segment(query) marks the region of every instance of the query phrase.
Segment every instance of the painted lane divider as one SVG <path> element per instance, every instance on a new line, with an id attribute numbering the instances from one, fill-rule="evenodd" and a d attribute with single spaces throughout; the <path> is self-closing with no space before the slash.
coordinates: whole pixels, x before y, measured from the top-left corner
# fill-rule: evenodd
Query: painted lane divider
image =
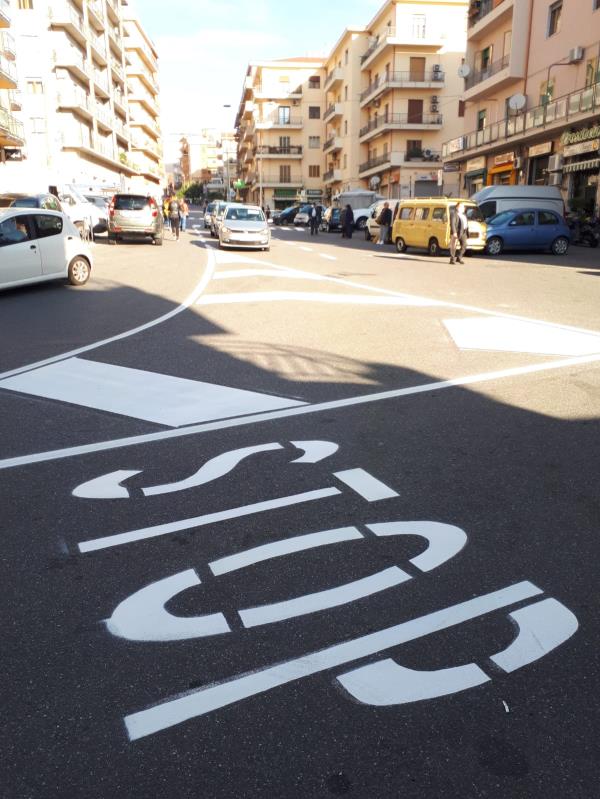
<path id="1" fill-rule="evenodd" d="M 210 685 L 126 716 L 124 721 L 130 740 L 136 740 L 297 680 L 344 665 L 472 620 L 539 595 L 543 591 L 530 582 L 524 581 L 403 623 L 278 664 L 222 682 Z M 399 666 L 389 658 L 339 675 L 338 682 L 354 697 L 369 704 L 392 705 L 453 693 L 488 681 L 489 677 L 474 664 L 442 671 L 443 680 L 438 672 L 418 672 Z M 578 627 L 576 618 L 558 601 L 550 599 L 532 605 L 510 614 L 512 620 L 523 625 L 514 641 L 504 650 L 491 658 L 499 667 L 504 662 L 512 668 L 519 668 L 540 658 L 572 636 Z M 549 610 L 554 611 L 553 624 L 547 621 Z M 537 624 L 542 619 L 541 637 L 537 635 Z M 375 678 L 383 679 L 379 686 Z"/>

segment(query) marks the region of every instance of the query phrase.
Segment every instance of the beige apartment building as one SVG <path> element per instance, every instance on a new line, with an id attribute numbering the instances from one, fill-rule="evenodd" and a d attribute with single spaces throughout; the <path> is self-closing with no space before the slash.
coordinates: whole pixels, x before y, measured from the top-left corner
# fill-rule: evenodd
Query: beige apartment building
<path id="1" fill-rule="evenodd" d="M 11 26 L 11 12 L 9 0 L 0 0 L 0 165 L 11 159 L 21 159 L 24 142 L 24 135 L 23 124 L 13 115 L 13 111 L 20 111 L 20 99 L 17 89 L 16 51 L 15 40 L 10 30 Z"/>
<path id="2" fill-rule="evenodd" d="M 279 209 L 297 200 L 320 200 L 323 196 L 323 146 L 325 99 L 324 83 L 325 73 L 323 60 L 310 58 L 292 59 L 251 63 L 248 68 L 236 122 L 238 138 L 238 176 L 247 186 L 239 192 L 248 201 Z"/>
<path id="3" fill-rule="evenodd" d="M 464 77 L 464 113 L 462 134 L 445 142 L 443 150 L 445 164 L 459 169 L 464 194 L 469 195 L 486 185 L 501 184 L 551 185 L 560 187 L 569 206 L 592 210 L 599 205 L 600 145 L 600 0 L 472 0 L 469 7 L 467 49 L 461 73 Z"/>
<path id="4" fill-rule="evenodd" d="M 361 122 L 358 134 L 361 156 L 358 172 L 365 184 L 388 197 L 430 196 L 450 192 L 457 188 L 455 175 L 448 173 L 441 179 L 441 154 L 443 141 L 461 130 L 462 126 L 457 116 L 458 100 L 463 88 L 457 72 L 464 55 L 466 40 L 466 0 L 433 0 L 426 2 L 406 2 L 402 0 L 388 0 L 368 25 L 367 45 L 360 58 L 361 88 L 359 97 Z"/>

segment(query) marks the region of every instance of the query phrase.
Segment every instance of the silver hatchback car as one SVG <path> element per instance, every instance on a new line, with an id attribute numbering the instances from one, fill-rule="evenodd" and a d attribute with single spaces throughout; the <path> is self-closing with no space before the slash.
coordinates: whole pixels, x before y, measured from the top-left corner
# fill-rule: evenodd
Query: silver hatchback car
<path id="1" fill-rule="evenodd" d="M 151 239 L 152 243 L 160 246 L 163 242 L 163 214 L 156 201 L 153 197 L 147 195 L 122 193 L 114 195 L 109 206 L 108 233 L 109 244 L 115 244 L 124 237 L 139 237 Z"/>

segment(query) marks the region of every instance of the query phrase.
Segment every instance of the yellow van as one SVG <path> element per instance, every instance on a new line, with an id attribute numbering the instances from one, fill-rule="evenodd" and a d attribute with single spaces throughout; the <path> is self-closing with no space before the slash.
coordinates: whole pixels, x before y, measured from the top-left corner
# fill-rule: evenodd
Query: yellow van
<path id="1" fill-rule="evenodd" d="M 477 204 L 468 200 L 461 200 L 454 198 L 438 197 L 406 200 L 401 201 L 392 230 L 392 240 L 398 252 L 402 253 L 409 247 L 426 249 L 431 256 L 439 256 L 442 250 L 450 250 L 450 210 L 460 202 L 464 203 L 468 224 L 467 251 L 483 252 L 486 246 L 487 226 Z"/>

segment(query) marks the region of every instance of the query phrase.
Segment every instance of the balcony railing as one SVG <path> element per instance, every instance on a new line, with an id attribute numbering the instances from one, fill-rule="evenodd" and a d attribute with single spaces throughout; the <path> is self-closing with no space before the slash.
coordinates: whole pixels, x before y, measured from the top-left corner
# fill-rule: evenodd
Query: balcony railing
<path id="1" fill-rule="evenodd" d="M 365 62 L 378 48 L 381 44 L 384 39 L 386 38 L 395 36 L 396 30 L 394 26 L 388 26 L 384 31 L 383 35 L 376 37 L 372 43 L 361 57 L 361 64 Z"/>
<path id="2" fill-rule="evenodd" d="M 489 14 L 495 8 L 494 4 L 494 0 L 472 0 L 468 12 L 468 25 L 471 27 L 478 23 L 481 19 Z"/>
<path id="3" fill-rule="evenodd" d="M 333 69 L 326 75 L 324 83 L 324 87 L 326 90 L 343 79 L 343 75 L 342 70 L 338 67 Z"/>
<path id="4" fill-rule="evenodd" d="M 386 165 L 391 163 L 391 153 L 389 152 L 377 157 L 372 158 L 365 162 L 359 165 L 359 174 L 377 167 Z"/>
<path id="5" fill-rule="evenodd" d="M 74 86 L 72 90 L 59 92 L 57 98 L 57 103 L 58 107 L 67 108 L 77 108 L 86 110 L 91 113 L 91 97 L 85 92 L 76 90 Z"/>
<path id="6" fill-rule="evenodd" d="M 297 186 L 302 185 L 303 181 L 301 174 L 262 174 L 262 184 L 273 184 L 292 185 Z"/>
<path id="7" fill-rule="evenodd" d="M 407 152 L 393 151 L 389 151 L 380 156 L 374 157 L 359 165 L 359 174 L 366 172 L 379 167 L 396 166 L 409 162 L 427 162 L 425 163 L 438 162 L 441 160 L 441 152 L 426 149 L 421 151 L 411 151 Z"/>
<path id="8" fill-rule="evenodd" d="M 445 80 L 445 73 L 440 69 L 436 70 L 424 71 L 410 71 L 390 72 L 370 83 L 365 90 L 361 92 L 360 99 L 361 102 L 372 93 L 376 91 L 385 89 L 392 84 L 397 85 L 407 84 L 436 82 L 443 83 Z"/>
<path id="9" fill-rule="evenodd" d="M 0 49 L 6 56 L 10 57 L 14 57 L 16 52 L 15 47 L 15 41 L 13 36 L 5 31 L 0 33 Z"/>
<path id="10" fill-rule="evenodd" d="M 579 117 L 583 114 L 597 115 L 600 111 L 600 83 L 578 90 L 514 116 L 507 117 L 480 130 L 473 131 L 443 144 L 442 149 L 442 158 L 452 160 L 480 147 L 507 142 L 514 136 L 522 137 L 524 134 L 537 132 L 551 125 L 567 122 L 574 117 Z"/>
<path id="11" fill-rule="evenodd" d="M 301 126 L 303 122 L 302 118 L 294 116 L 288 117 L 280 116 L 277 114 L 273 114 L 262 119 L 256 120 L 256 124 L 263 127 L 268 126 L 272 127 L 291 126 Z"/>
<path id="12" fill-rule="evenodd" d="M 465 91 L 498 73 L 509 66 L 510 54 L 508 54 L 489 64 L 484 68 L 471 72 L 465 80 Z"/>
<path id="13" fill-rule="evenodd" d="M 433 125 L 441 127 L 443 120 L 442 114 L 408 113 L 402 113 L 400 114 L 393 114 L 383 115 L 373 119 L 365 126 L 359 130 L 359 137 L 364 136 L 372 131 L 382 127 L 391 126 Z"/>
<path id="14" fill-rule="evenodd" d="M 14 62 L 10 61 L 6 58 L 4 56 L 0 56 L 0 72 L 9 77 L 11 81 L 16 82 L 17 78 L 16 68 Z"/>
<path id="15" fill-rule="evenodd" d="M 9 27 L 11 18 L 10 15 L 10 0 L 0 0 L 0 27 Z"/>
<path id="16" fill-rule="evenodd" d="M 284 156 L 289 155 L 302 155 L 303 150 L 302 146 L 268 146 L 264 145 L 255 148 L 255 155 L 280 155 Z"/>
<path id="17" fill-rule="evenodd" d="M 21 141 L 21 143 L 24 139 L 24 132 L 23 123 L 18 120 L 4 108 L 0 106 L 0 130 L 3 131 L 12 137 Z"/>

